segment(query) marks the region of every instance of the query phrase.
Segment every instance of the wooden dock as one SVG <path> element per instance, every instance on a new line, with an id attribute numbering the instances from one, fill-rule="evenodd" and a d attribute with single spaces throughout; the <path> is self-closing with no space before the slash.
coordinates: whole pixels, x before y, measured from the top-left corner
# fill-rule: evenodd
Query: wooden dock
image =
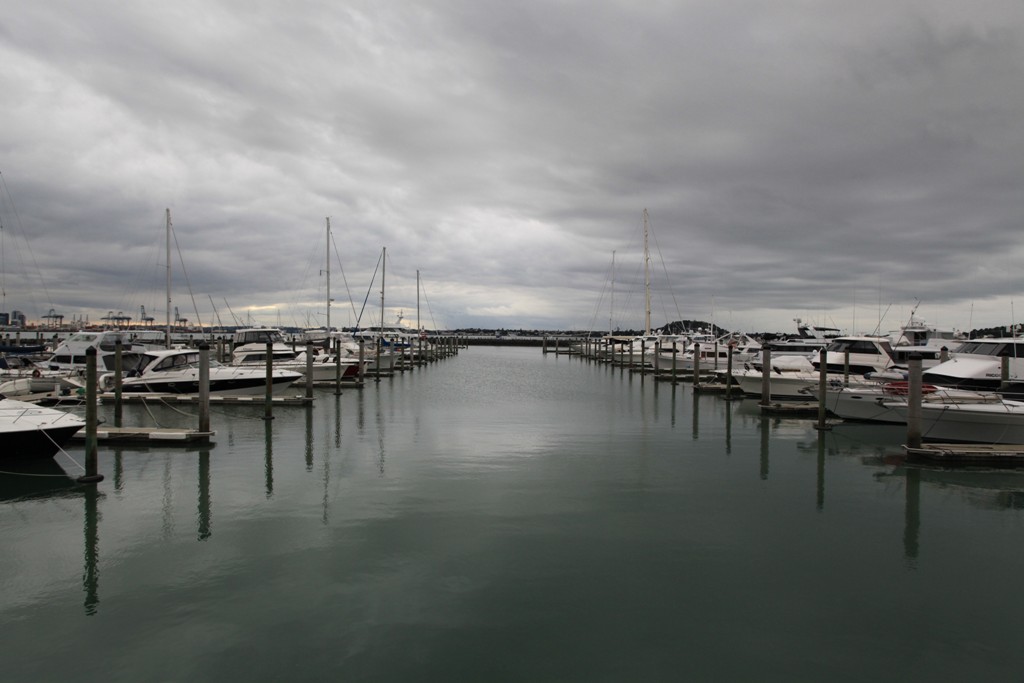
<path id="1" fill-rule="evenodd" d="M 819 407 L 818 403 L 798 402 L 786 403 L 788 402 L 776 402 L 768 404 L 759 404 L 760 410 L 763 415 L 797 418 L 812 417 L 817 417 L 819 413 Z"/>
<path id="2" fill-rule="evenodd" d="M 1024 465 L 1024 444 L 981 444 L 959 443 L 926 443 L 917 448 L 903 446 L 909 460 L 956 465 L 976 465 L 1006 467 L 1014 467 Z"/>
<path id="3" fill-rule="evenodd" d="M 164 445 L 183 444 L 189 444 L 197 442 L 208 442 L 217 433 L 213 431 L 205 432 L 184 428 L 119 427 L 101 426 L 96 433 L 98 442 L 138 443 L 147 444 L 158 442 Z M 74 441 L 84 441 L 86 437 L 86 431 L 84 427 L 72 436 Z"/>
<path id="4" fill-rule="evenodd" d="M 734 384 L 728 387 L 724 382 L 703 382 L 693 386 L 693 393 L 722 395 L 734 399 L 743 398 L 745 394 L 739 386 Z"/>

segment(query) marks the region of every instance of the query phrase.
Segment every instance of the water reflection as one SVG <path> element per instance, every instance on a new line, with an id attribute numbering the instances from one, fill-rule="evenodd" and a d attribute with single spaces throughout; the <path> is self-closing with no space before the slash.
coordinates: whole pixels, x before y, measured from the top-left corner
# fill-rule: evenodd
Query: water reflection
<path id="1" fill-rule="evenodd" d="M 313 405 L 307 405 L 305 409 L 305 435 L 304 444 L 305 464 L 307 472 L 312 472 L 314 459 L 313 456 Z"/>
<path id="2" fill-rule="evenodd" d="M 84 606 L 86 614 L 90 616 L 97 614 L 99 602 L 99 509 L 98 502 L 101 495 L 96 485 L 89 485 L 84 487 L 84 564 L 82 582 L 85 595 Z"/>
<path id="3" fill-rule="evenodd" d="M 825 471 L 826 433 L 823 431 L 818 431 L 817 450 L 817 484 L 816 489 L 817 495 L 816 504 L 816 508 L 819 512 L 823 511 L 825 498 Z"/>
<path id="4" fill-rule="evenodd" d="M 264 437 L 265 443 L 265 488 L 266 498 L 269 499 L 273 498 L 274 489 L 273 456 L 273 423 L 269 420 L 265 420 L 265 431 Z"/>
<path id="5" fill-rule="evenodd" d="M 770 433 L 769 418 L 763 417 L 759 420 L 760 440 L 760 456 L 759 460 L 760 464 L 760 478 L 767 481 L 769 473 L 769 451 Z"/>
<path id="6" fill-rule="evenodd" d="M 381 403 L 381 392 L 377 392 L 376 397 L 376 418 L 378 449 L 378 476 L 383 477 L 385 473 L 386 451 L 385 453 L 384 438 L 385 426 L 384 413 Z"/>
<path id="7" fill-rule="evenodd" d="M 916 566 L 919 550 L 920 524 L 920 504 L 921 500 L 920 489 L 920 470 L 913 468 L 906 470 L 905 485 L 905 503 L 903 543 L 905 556 L 912 566 Z"/>
<path id="8" fill-rule="evenodd" d="M 52 457 L 38 460 L 15 461 L 4 463 L 0 477 L 0 502 L 13 502 L 25 500 L 65 497 L 75 497 L 81 494 L 82 489 Z"/>
<path id="9" fill-rule="evenodd" d="M 198 457 L 198 493 L 197 540 L 206 541 L 212 534 L 211 492 L 210 485 L 210 450 L 201 450 Z"/>
<path id="10" fill-rule="evenodd" d="M 725 446 L 727 455 L 731 455 L 732 449 L 732 403 L 726 400 L 723 404 L 725 407 Z"/>
<path id="11" fill-rule="evenodd" d="M 696 441 L 699 437 L 699 411 L 701 394 L 695 392 L 691 392 L 692 414 L 692 439 Z"/>

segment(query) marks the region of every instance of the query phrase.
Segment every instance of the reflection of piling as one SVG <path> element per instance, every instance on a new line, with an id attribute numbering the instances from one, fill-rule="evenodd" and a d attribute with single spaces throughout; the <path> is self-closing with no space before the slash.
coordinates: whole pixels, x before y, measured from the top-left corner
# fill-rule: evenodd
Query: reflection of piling
<path id="1" fill-rule="evenodd" d="M 911 354 L 908 363 L 909 375 L 907 405 L 907 448 L 920 448 L 922 439 L 922 363 L 920 354 Z"/>
<path id="2" fill-rule="evenodd" d="M 919 551 L 920 527 L 920 470 L 912 467 L 906 469 L 905 498 L 905 515 L 903 541 L 905 558 L 914 561 L 918 557 Z"/>
<path id="3" fill-rule="evenodd" d="M 198 500 L 197 539 L 201 541 L 208 539 L 212 534 L 211 494 L 210 489 L 210 450 L 201 450 L 198 457 Z"/>
<path id="4" fill-rule="evenodd" d="M 86 445 L 85 474 L 76 480 L 80 483 L 97 483 L 103 480 L 103 476 L 98 474 L 97 415 L 97 387 L 96 356 L 97 352 L 95 347 L 89 347 L 86 351 Z"/>
<path id="5" fill-rule="evenodd" d="M 87 487 L 84 493 L 85 506 L 84 517 L 84 544 L 83 591 L 85 595 L 84 607 L 86 615 L 91 616 L 97 614 L 99 601 L 99 553 L 98 524 L 99 520 L 98 505 L 99 493 L 95 487 Z"/>

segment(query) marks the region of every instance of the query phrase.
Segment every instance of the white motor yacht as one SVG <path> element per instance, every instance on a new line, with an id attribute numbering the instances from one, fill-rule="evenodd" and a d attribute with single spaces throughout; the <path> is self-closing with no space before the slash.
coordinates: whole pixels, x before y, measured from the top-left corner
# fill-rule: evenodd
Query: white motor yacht
<path id="1" fill-rule="evenodd" d="M 138 365 L 128 368 L 122 380 L 122 391 L 126 393 L 155 393 L 194 394 L 199 392 L 199 375 L 200 351 L 187 349 L 148 351 L 140 359 Z M 227 395 L 259 395 L 265 393 L 267 380 L 265 368 L 248 366 L 222 365 L 211 359 L 209 363 L 210 394 Z M 287 388 L 303 376 L 300 372 L 274 368 L 271 375 L 272 392 L 277 393 Z M 114 374 L 108 373 L 99 378 L 102 390 L 111 391 L 114 387 Z"/>
<path id="2" fill-rule="evenodd" d="M 51 457 L 78 431 L 86 424 L 82 418 L 60 410 L 41 406 L 0 396 L 0 455 L 3 459 L 42 458 Z"/>
<path id="3" fill-rule="evenodd" d="M 929 441 L 998 444 L 1024 444 L 1024 402 L 1003 399 L 998 401 L 937 403 L 923 402 L 921 408 L 921 434 L 923 439 Z M 886 404 L 906 421 L 908 409 L 906 403 L 894 403 Z"/>
<path id="4" fill-rule="evenodd" d="M 988 338 L 964 341 L 948 360 L 924 370 L 923 381 L 935 385 L 979 391 L 996 391 L 1011 399 L 1024 398 L 1024 340 L 1013 338 Z M 1002 366 L 1005 361 L 1007 368 L 1007 378 L 1004 384 L 1002 377 Z"/>

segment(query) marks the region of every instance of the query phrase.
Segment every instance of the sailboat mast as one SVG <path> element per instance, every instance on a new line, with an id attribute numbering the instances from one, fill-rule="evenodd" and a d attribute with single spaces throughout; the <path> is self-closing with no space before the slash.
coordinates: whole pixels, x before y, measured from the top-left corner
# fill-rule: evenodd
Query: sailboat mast
<path id="1" fill-rule="evenodd" d="M 165 344 L 167 349 L 171 349 L 171 281 L 172 277 L 171 264 L 171 220 L 169 208 L 166 208 L 166 224 L 165 228 L 166 238 L 166 324 Z"/>
<path id="2" fill-rule="evenodd" d="M 611 278 L 611 293 L 610 298 L 609 321 L 609 335 L 614 334 L 613 320 L 614 312 L 614 296 L 615 274 L 615 249 L 612 253 Z"/>
<path id="3" fill-rule="evenodd" d="M 422 330 L 420 319 L 420 272 L 418 268 L 416 272 L 417 284 L 417 317 L 416 319 L 417 331 Z"/>
<path id="4" fill-rule="evenodd" d="M 330 251 L 331 243 L 330 220 L 328 216 L 326 219 L 326 305 L 326 325 L 328 337 L 330 339 L 331 329 L 331 320 L 330 316 L 331 308 L 330 277 Z"/>
<path id="5" fill-rule="evenodd" d="M 645 335 L 651 335 L 651 312 L 650 285 L 649 264 L 650 260 L 648 244 L 648 212 L 646 207 L 643 212 L 644 263 L 645 289 Z"/>
<path id="6" fill-rule="evenodd" d="M 386 262 L 386 247 L 382 247 L 382 267 L 381 272 L 382 276 L 381 293 L 381 313 L 380 334 L 380 338 L 383 339 L 384 331 L 384 324 L 385 310 L 384 305 Z"/>

